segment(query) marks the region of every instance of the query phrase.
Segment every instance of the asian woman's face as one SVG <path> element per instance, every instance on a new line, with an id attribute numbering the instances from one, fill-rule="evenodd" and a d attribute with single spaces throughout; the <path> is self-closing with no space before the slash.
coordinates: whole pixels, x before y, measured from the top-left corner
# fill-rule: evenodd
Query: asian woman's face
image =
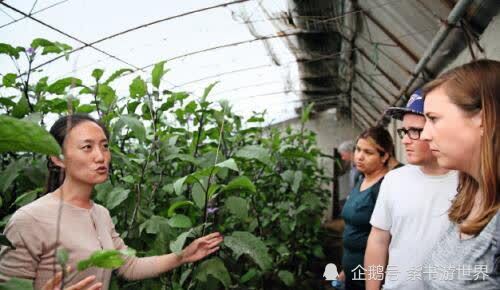
<path id="1" fill-rule="evenodd" d="M 63 149 L 64 159 L 61 164 L 64 169 L 66 177 L 81 183 L 93 185 L 102 183 L 107 180 L 111 155 L 108 146 L 108 141 L 102 128 L 94 122 L 88 121 L 84 121 L 71 129 L 64 140 Z"/>
<path id="2" fill-rule="evenodd" d="M 421 139 L 428 142 L 433 155 L 437 157 L 438 164 L 443 168 L 461 170 L 473 175 L 479 163 L 482 130 L 481 112 L 472 115 L 468 114 L 451 101 L 444 88 L 438 87 L 427 94 L 424 105 L 424 110 L 426 118 L 424 129 L 421 134 Z"/>

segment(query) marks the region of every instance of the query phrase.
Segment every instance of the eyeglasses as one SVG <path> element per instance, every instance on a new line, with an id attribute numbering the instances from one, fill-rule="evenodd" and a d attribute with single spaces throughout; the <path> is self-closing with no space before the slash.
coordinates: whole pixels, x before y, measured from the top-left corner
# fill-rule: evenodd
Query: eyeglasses
<path id="1" fill-rule="evenodd" d="M 401 128 L 399 128 L 396 130 L 400 138 L 403 139 L 405 135 L 408 135 L 409 138 L 413 140 L 418 140 L 420 139 L 420 135 L 423 130 L 423 128 L 416 128 L 410 127 L 409 129 Z"/>

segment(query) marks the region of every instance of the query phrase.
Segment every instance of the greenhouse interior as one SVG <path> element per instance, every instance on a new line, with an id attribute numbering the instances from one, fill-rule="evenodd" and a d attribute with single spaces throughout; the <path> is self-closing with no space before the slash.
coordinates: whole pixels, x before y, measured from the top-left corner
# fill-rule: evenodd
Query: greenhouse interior
<path id="1" fill-rule="evenodd" d="M 500 0 L 233 0 L 185 1 L 0 0 L 0 273 L 0 289 L 163 289 L 167 290 L 230 289 L 500 289 L 500 131 Z"/>

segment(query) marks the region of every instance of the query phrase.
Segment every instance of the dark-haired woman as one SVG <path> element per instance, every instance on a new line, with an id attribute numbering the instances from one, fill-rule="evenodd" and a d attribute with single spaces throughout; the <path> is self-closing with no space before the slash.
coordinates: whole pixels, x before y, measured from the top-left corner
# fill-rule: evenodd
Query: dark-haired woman
<path id="1" fill-rule="evenodd" d="M 15 249 L 3 248 L 0 254 L 0 273 L 4 276 L 32 279 L 35 289 L 41 289 L 47 281 L 53 277 L 53 268 L 57 248 L 65 248 L 70 252 L 68 264 L 75 268 L 77 261 L 88 258 L 93 251 L 105 249 L 123 249 L 127 247 L 116 231 L 108 210 L 92 201 L 91 194 L 94 186 L 107 180 L 111 156 L 108 146 L 108 134 L 106 128 L 87 115 L 74 115 L 70 117 L 64 117 L 55 122 L 50 132 L 61 146 L 63 153 L 61 157 L 50 156 L 49 163 L 50 170 L 47 194 L 16 211 L 5 228 L 5 234 L 15 247 Z M 143 279 L 156 276 L 185 263 L 196 261 L 218 250 L 223 237 L 218 233 L 214 233 L 195 240 L 183 250 L 181 255 L 171 254 L 141 258 L 129 257 L 124 265 L 118 269 L 118 274 L 129 280 Z M 108 289 L 112 270 L 93 268 L 81 272 L 70 274 L 67 285 L 72 285 L 89 276 L 96 276 L 95 281 L 102 283 L 102 289 Z M 60 224 L 58 229 L 58 216 L 61 212 Z"/>
<path id="2" fill-rule="evenodd" d="M 356 184 L 350 193 L 342 211 L 342 216 L 345 222 L 345 226 L 343 238 L 343 244 L 344 248 L 342 262 L 343 270 L 339 276 L 340 279 L 345 281 L 345 288 L 348 290 L 360 290 L 365 289 L 365 282 L 363 266 L 364 262 L 364 256 L 368 237 L 371 229 L 370 220 L 377 199 L 380 186 L 384 176 L 389 170 L 389 160 L 394 147 L 392 138 L 387 130 L 381 127 L 373 127 L 363 132 L 358 139 L 356 144 L 354 157 L 356 168 L 364 175 Z"/>

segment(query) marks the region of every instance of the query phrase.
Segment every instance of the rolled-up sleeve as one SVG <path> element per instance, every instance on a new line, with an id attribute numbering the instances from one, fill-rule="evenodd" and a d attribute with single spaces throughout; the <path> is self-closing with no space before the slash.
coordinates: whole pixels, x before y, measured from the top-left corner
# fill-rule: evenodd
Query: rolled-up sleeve
<path id="1" fill-rule="evenodd" d="M 118 275 L 119 275 L 128 280 L 137 280 L 155 277 L 160 275 L 162 273 L 160 265 L 160 261 L 158 256 L 153 256 L 149 257 L 127 257 L 125 264 L 118 269 Z M 116 231 L 113 223 L 109 215 L 108 221 L 115 250 L 123 250 L 128 248 L 124 241 Z"/>

